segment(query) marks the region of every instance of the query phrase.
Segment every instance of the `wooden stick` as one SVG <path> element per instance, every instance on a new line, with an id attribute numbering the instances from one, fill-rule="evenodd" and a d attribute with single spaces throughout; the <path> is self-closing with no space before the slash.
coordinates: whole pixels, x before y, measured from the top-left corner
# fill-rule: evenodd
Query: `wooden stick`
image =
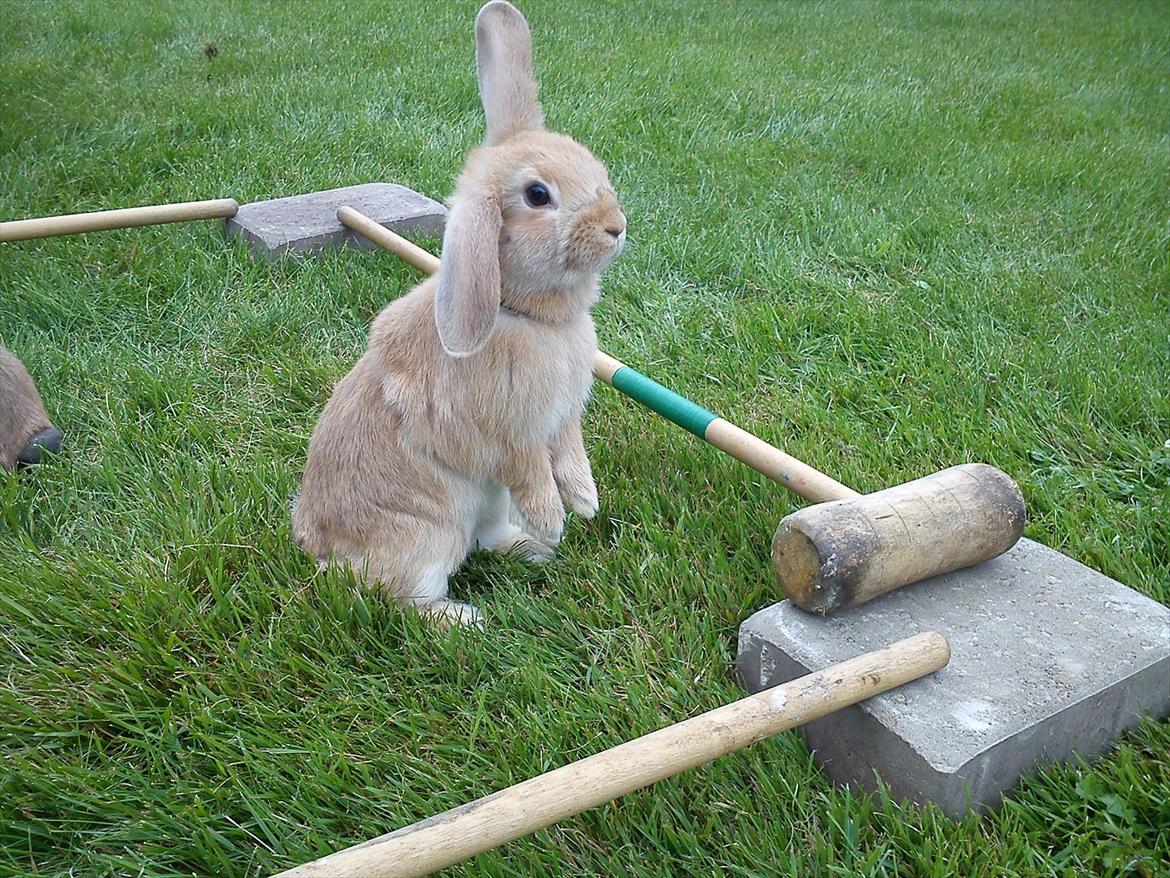
<path id="1" fill-rule="evenodd" d="M 595 377 L 644 405 L 802 497 L 814 503 L 862 496 L 853 490 L 627 366 L 599 350 L 594 358 L 593 373 Z M 351 207 L 341 207 L 337 214 L 339 221 L 428 274 L 436 273 L 440 264 L 439 259 Z"/>
<path id="2" fill-rule="evenodd" d="M 800 496 L 815 503 L 862 496 L 839 482 L 658 383 L 599 350 L 594 359 L 593 374 L 600 380 L 639 402 Z"/>
<path id="3" fill-rule="evenodd" d="M 357 232 L 378 245 L 394 253 L 411 265 L 429 275 L 437 272 L 440 265 L 439 258 L 417 246 L 405 238 L 391 231 L 374 220 L 351 207 L 343 206 L 337 210 L 337 218 L 345 226 Z"/>
<path id="4" fill-rule="evenodd" d="M 238 203 L 232 199 L 213 200 L 148 206 L 6 222 L 0 223 L 0 242 L 25 240 L 55 236 L 202 219 L 232 217 L 238 210 Z"/>
<path id="5" fill-rule="evenodd" d="M 686 720 L 359 845 L 284 872 L 276 878 L 314 878 L 346 876 L 353 878 L 408 878 L 425 875 L 686 770 L 938 670 L 949 661 L 949 646 L 940 633 L 928 631 Z"/>

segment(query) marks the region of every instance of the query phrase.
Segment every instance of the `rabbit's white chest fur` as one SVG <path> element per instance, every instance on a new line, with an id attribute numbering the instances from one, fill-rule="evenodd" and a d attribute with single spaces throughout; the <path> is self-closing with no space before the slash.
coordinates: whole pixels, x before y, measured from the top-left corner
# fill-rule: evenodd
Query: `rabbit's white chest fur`
<path id="1" fill-rule="evenodd" d="M 475 478 L 495 470 L 513 447 L 536 444 L 548 446 L 570 418 L 579 418 L 592 382 L 591 365 L 597 341 L 589 315 L 567 326 L 550 326 L 503 314 L 488 347 L 478 355 L 462 360 L 450 360 L 424 396 L 431 401 L 424 430 L 416 430 L 408 416 L 403 433 L 431 445 L 429 449 L 462 474 Z"/>
<path id="2" fill-rule="evenodd" d="M 474 357 L 466 361 L 471 379 L 480 381 L 480 392 L 472 397 L 477 422 L 494 422 L 506 434 L 514 432 L 515 437 L 548 443 L 569 417 L 578 416 L 590 389 L 592 379 L 591 366 L 597 346 L 592 319 L 586 314 L 570 324 L 549 326 L 503 312 L 489 348 L 487 361 L 477 368 Z"/>
<path id="3" fill-rule="evenodd" d="M 400 423 L 400 440 L 405 446 L 438 459 L 454 472 L 475 480 L 493 472 L 514 447 L 535 444 L 548 445 L 570 419 L 579 417 L 592 383 L 592 361 L 597 348 L 595 329 L 587 310 L 564 323 L 545 323 L 503 311 L 485 349 L 467 358 L 454 358 L 442 352 L 434 337 L 433 307 L 427 282 L 386 308 L 375 322 L 371 335 L 371 349 L 378 356 L 382 396 Z"/>

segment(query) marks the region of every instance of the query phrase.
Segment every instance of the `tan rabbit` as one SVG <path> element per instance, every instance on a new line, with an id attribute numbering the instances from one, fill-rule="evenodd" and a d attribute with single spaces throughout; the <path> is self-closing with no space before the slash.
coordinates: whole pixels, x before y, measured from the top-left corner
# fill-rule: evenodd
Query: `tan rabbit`
<path id="1" fill-rule="evenodd" d="M 448 577 L 475 548 L 515 552 L 531 560 L 549 556 L 561 536 L 565 506 L 587 518 L 598 511 L 596 488 L 583 444 L 580 419 L 591 384 L 591 366 L 597 345 L 590 310 L 599 297 L 599 274 L 624 247 L 626 222 L 602 164 L 571 138 L 545 131 L 532 68 L 530 31 L 521 13 L 504 0 L 492 0 L 476 18 L 477 69 L 487 128 L 486 142 L 470 154 L 452 197 L 439 273 L 383 309 L 373 322 L 367 352 L 337 385 L 314 431 L 293 524 L 295 540 L 323 563 L 348 564 L 402 602 L 443 623 L 480 621 L 475 608 L 447 600 Z"/>
<path id="2" fill-rule="evenodd" d="M 0 347 L 0 469 L 11 471 L 21 464 L 38 464 L 46 451 L 55 454 L 60 451 L 63 433 L 51 423 L 32 379 L 21 361 L 4 348 Z"/>

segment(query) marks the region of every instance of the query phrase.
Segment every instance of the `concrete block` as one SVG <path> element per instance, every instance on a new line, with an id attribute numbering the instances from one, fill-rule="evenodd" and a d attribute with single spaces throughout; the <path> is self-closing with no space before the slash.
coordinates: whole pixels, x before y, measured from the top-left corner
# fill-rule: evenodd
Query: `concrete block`
<path id="1" fill-rule="evenodd" d="M 243 234 L 254 258 L 270 260 L 282 254 L 303 254 L 346 245 L 370 249 L 377 246 L 346 228 L 336 218 L 338 207 L 349 205 L 399 234 L 415 231 L 425 234 L 441 235 L 445 226 L 447 211 L 443 205 L 406 187 L 390 183 L 370 183 L 241 205 L 234 217 L 225 220 L 225 232 L 229 238 Z"/>
<path id="2" fill-rule="evenodd" d="M 786 600 L 752 615 L 740 628 L 738 669 L 745 686 L 753 693 L 929 628 L 947 636 L 953 653 L 949 665 L 935 674 L 804 726 L 807 742 L 834 782 L 873 789 L 875 771 L 896 796 L 921 803 L 932 802 L 953 817 L 996 806 L 1006 792 L 1038 767 L 1100 753 L 1144 715 L 1170 715 L 1170 609 L 1053 550 L 1025 539 L 999 558 L 896 591 L 867 604 L 827 616 L 808 614 Z"/>

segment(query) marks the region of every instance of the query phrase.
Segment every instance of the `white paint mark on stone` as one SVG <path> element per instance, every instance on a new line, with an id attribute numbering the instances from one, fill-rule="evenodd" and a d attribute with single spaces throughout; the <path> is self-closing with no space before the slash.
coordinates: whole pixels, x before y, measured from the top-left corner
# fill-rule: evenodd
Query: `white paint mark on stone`
<path id="1" fill-rule="evenodd" d="M 1078 676 L 1086 672 L 1087 668 L 1085 663 L 1064 655 L 1060 655 L 1055 658 L 1057 664 L 1061 670 L 1072 676 Z"/>
<path id="2" fill-rule="evenodd" d="M 999 711 L 995 706 L 988 702 L 980 699 L 969 699 L 957 703 L 952 709 L 951 713 L 963 726 L 971 730 L 980 732 L 992 727 L 994 717 Z"/>

